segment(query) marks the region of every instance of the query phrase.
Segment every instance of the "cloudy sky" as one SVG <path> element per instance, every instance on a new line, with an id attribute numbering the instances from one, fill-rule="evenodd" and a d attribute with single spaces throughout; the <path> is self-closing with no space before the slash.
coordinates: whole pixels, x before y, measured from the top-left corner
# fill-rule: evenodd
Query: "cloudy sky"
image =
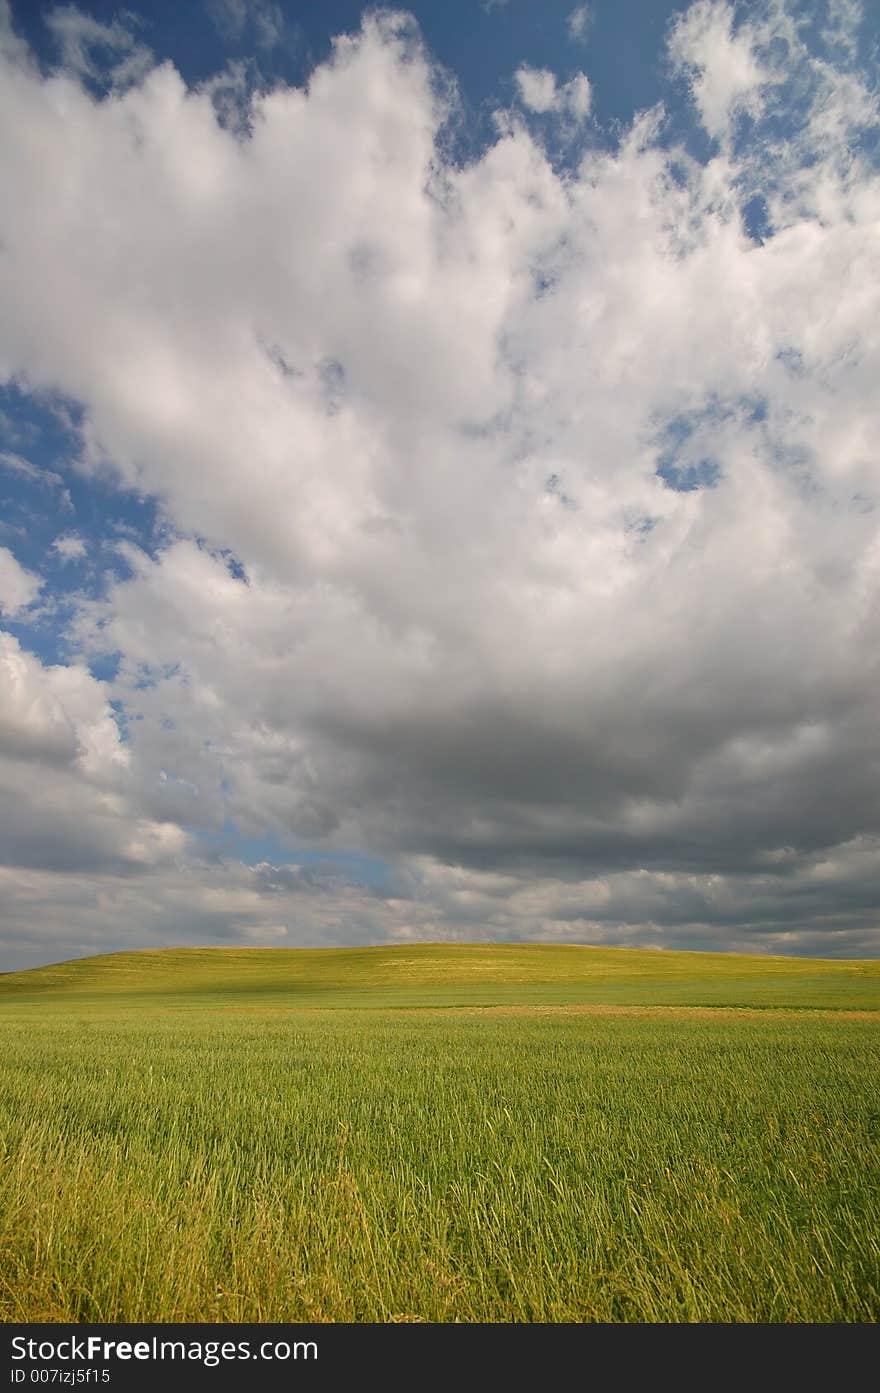
<path id="1" fill-rule="evenodd" d="M 153 0 L 86 7 L 0 1 L 0 970 L 115 949 L 177 943 L 311 945 L 435 939 L 543 940 L 864 957 L 880 955 L 880 109 L 877 90 L 880 9 L 851 0 L 660 3 L 656 0 L 421 0 L 406 12 L 300 0 Z"/>

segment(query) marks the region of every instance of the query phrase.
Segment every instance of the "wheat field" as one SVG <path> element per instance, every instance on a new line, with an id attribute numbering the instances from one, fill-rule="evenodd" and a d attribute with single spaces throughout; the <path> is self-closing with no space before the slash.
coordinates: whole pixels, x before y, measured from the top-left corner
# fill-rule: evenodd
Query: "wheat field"
<path id="1" fill-rule="evenodd" d="M 870 1322 L 880 1318 L 880 1100 L 880 964 L 508 945 L 423 946 L 356 950 L 181 950 L 112 955 L 0 978 L 0 1318 L 7 1321 Z"/>

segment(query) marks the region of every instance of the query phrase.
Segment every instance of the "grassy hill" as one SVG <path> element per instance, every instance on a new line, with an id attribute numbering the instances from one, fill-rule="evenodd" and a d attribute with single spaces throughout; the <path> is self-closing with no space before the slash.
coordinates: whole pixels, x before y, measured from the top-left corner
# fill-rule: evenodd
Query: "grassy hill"
<path id="1" fill-rule="evenodd" d="M 0 1006 L 36 1001 L 124 1005 L 163 1001 L 180 1006 L 365 1007 L 436 1007 L 518 1005 L 708 1006 L 880 1010 L 880 961 L 832 960 L 543 944 L 425 944 L 321 949 L 175 948 L 117 953 L 73 960 L 0 977 Z"/>

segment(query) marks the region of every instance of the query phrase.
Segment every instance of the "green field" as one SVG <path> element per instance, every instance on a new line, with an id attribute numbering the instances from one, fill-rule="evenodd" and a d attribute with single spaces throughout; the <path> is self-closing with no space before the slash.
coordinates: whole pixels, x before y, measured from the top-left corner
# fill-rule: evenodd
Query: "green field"
<path id="1" fill-rule="evenodd" d="M 528 945 L 418 946 L 332 950 L 186 949 L 110 955 L 0 977 L 0 1319 L 8 1321 L 876 1321 L 880 1316 L 880 1047 L 880 963 Z"/>

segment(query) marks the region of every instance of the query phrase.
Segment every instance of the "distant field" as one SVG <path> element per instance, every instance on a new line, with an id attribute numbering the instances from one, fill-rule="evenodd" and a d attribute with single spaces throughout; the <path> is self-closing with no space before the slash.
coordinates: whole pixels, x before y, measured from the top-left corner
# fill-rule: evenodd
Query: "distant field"
<path id="1" fill-rule="evenodd" d="M 64 1321 L 876 1321 L 880 1315 L 880 964 L 533 946 L 424 946 L 350 950 L 175 950 L 106 956 L 0 978 L 0 1319 Z"/>
<path id="2" fill-rule="evenodd" d="M 408 946 L 320 949 L 187 948 L 121 953 L 82 959 L 0 977 L 0 1004 L 27 997 L 49 1001 L 53 997 L 142 1008 L 145 996 L 169 1004 L 253 1004 L 302 1007 L 432 1007 L 515 1004 L 728 1005 L 762 1007 L 880 1009 L 880 961 L 850 961 L 551 945 L 480 945 L 422 944 Z"/>

